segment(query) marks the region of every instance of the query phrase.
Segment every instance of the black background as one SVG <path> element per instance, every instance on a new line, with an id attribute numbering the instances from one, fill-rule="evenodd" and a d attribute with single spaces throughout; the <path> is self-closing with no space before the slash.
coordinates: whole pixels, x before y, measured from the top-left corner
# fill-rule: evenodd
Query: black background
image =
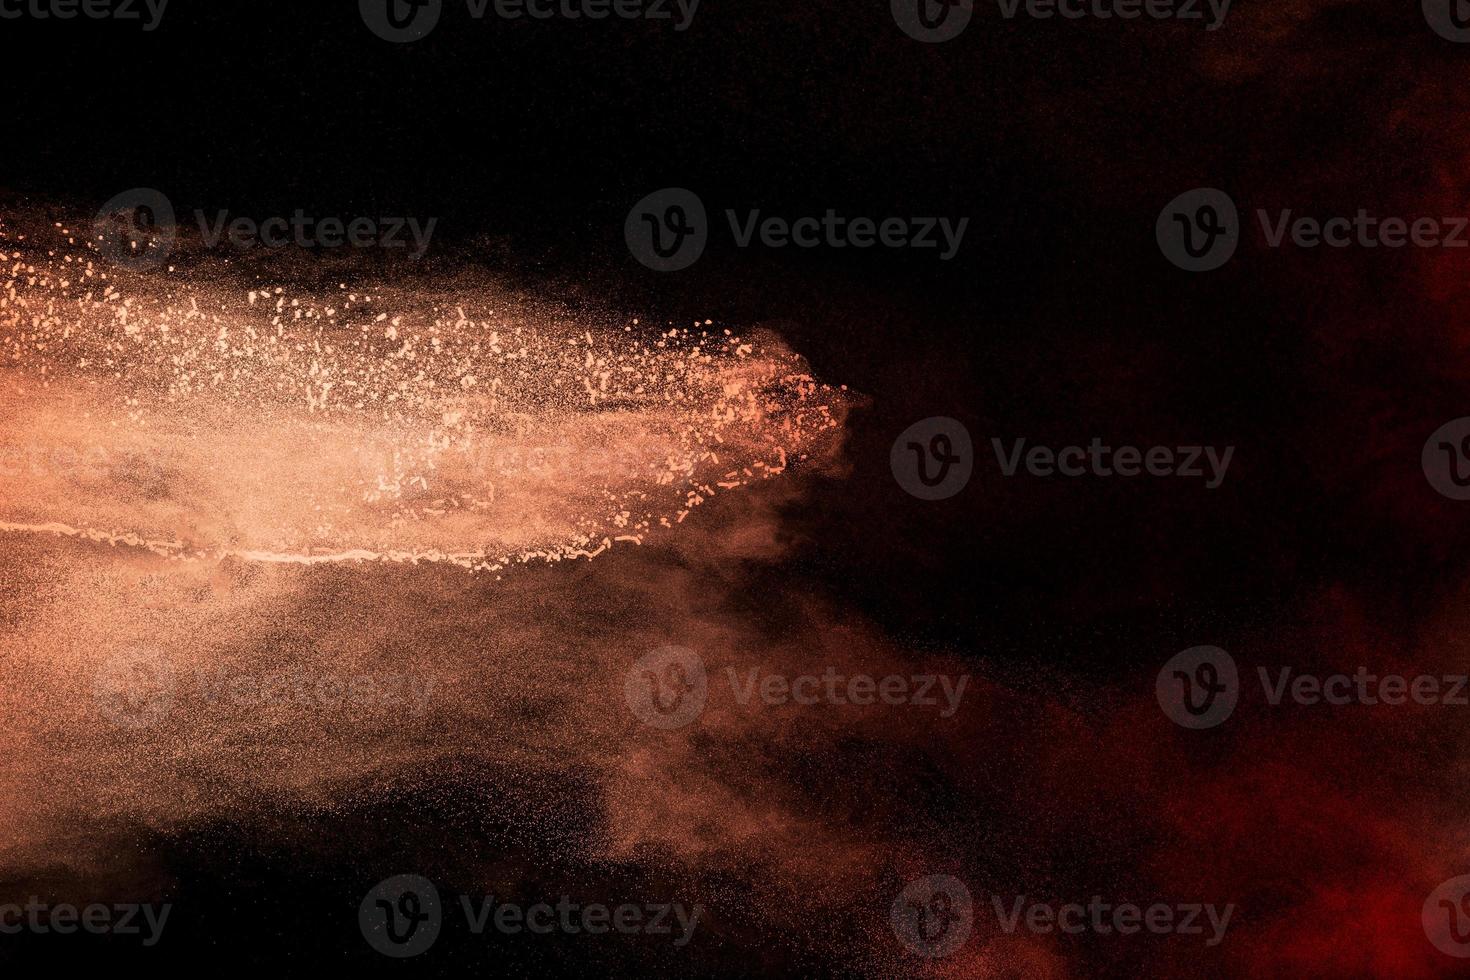
<path id="1" fill-rule="evenodd" d="M 852 419 L 849 477 L 827 478 L 791 518 L 806 537 L 787 584 L 839 597 L 906 644 L 970 656 L 1022 686 L 1056 670 L 1123 685 L 1158 669 L 1151 651 L 1233 641 L 1269 622 L 1290 598 L 1325 582 L 1388 582 L 1416 567 L 1416 553 L 1394 524 L 1365 526 L 1376 499 L 1352 488 L 1351 438 L 1387 410 L 1425 421 L 1422 434 L 1461 412 L 1385 354 L 1415 340 L 1368 347 L 1343 365 L 1342 388 L 1371 377 L 1375 397 L 1353 402 L 1307 367 L 1323 357 L 1317 332 L 1341 281 L 1371 284 L 1373 273 L 1351 256 L 1277 262 L 1254 240 L 1220 273 L 1190 276 L 1165 262 L 1153 239 L 1158 210 L 1178 193 L 1201 184 L 1262 197 L 1285 185 L 1302 205 L 1346 206 L 1370 184 L 1412 184 L 1427 171 L 1413 136 L 1387 136 L 1376 119 L 1398 84 L 1355 39 L 1384 38 L 1427 72 L 1452 72 L 1454 52 L 1425 28 L 1415 4 L 1337 11 L 1320 18 L 1318 40 L 1254 49 L 1257 8 L 1236 7 L 1241 26 L 1207 34 L 1201 24 L 1008 22 L 983 5 L 965 35 L 944 45 L 919 44 L 896 28 L 885 0 L 705 0 L 687 33 L 666 22 L 475 22 L 454 2 L 426 41 L 389 45 L 366 30 L 353 3 L 174 0 L 154 34 L 127 23 L 0 21 L 9 107 L 0 182 L 17 193 L 85 209 L 135 185 L 163 189 L 180 210 L 439 217 L 435 251 L 410 276 L 456 263 L 479 264 L 563 303 L 648 318 L 774 328 L 811 361 L 814 374 L 869 398 Z M 1211 492 L 1197 480 L 1002 480 L 988 449 L 991 437 L 1082 445 L 1096 435 L 1113 444 L 1237 446 L 1229 479 Z M 970 217 L 961 254 L 945 263 L 933 252 L 735 249 L 721 232 L 725 207 L 781 215 Z M 629 207 L 667 185 L 695 189 L 716 221 L 715 242 L 694 269 L 662 276 L 634 262 L 621 238 Z M 944 414 L 965 422 L 977 444 L 977 475 L 958 498 L 928 505 L 905 495 L 889 473 L 888 447 L 911 422 Z M 243 920 L 293 878 L 289 858 L 269 854 L 237 876 L 206 861 L 190 879 L 206 901 Z M 1270 59 L 1303 60 L 1327 37 L 1360 69 L 1284 78 Z M 1394 446 L 1405 484 L 1417 479 L 1417 442 Z M 1413 506 L 1442 506 L 1422 485 Z"/>

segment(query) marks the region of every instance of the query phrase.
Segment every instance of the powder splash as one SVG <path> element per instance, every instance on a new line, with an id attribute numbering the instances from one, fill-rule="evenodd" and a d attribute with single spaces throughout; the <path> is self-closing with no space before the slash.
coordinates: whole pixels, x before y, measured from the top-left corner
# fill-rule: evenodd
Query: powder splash
<path id="1" fill-rule="evenodd" d="M 348 561 L 443 562 L 489 572 L 528 562 L 588 558 L 678 524 L 699 504 L 831 449 L 846 417 L 846 390 L 823 385 L 774 336 L 744 338 L 710 323 L 661 329 L 537 309 L 481 278 L 307 289 L 250 278 L 227 261 L 180 256 L 177 265 L 150 273 L 114 268 L 92 234 L 58 224 L 25 227 L 19 215 L 0 223 L 4 268 L 0 303 L 0 530 L 56 534 L 143 549 L 171 558 L 309 563 Z"/>

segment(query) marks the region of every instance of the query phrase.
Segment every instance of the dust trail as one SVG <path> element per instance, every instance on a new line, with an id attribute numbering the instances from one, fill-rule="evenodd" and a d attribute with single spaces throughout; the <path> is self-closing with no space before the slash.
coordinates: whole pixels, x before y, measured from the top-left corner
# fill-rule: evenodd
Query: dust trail
<path id="1" fill-rule="evenodd" d="M 495 572 L 518 563 L 588 558 L 680 523 L 695 506 L 828 450 L 843 426 L 846 392 L 818 383 L 776 337 L 742 337 L 709 323 L 659 329 L 587 315 L 548 314 L 481 278 L 402 285 L 371 283 L 315 291 L 258 279 L 252 283 L 218 257 L 144 274 L 113 269 L 81 231 L 19 215 L 0 224 L 0 529 L 75 537 L 187 560 L 236 557 L 265 562 L 430 561 Z"/>

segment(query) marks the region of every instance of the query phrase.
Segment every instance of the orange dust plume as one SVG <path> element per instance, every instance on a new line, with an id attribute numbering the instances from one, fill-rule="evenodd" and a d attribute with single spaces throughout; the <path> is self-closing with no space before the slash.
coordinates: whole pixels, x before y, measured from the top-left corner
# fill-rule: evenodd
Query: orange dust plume
<path id="1" fill-rule="evenodd" d="M 17 214 L 0 223 L 4 270 L 0 312 L 0 531 L 50 533 L 139 548 L 170 558 L 319 563 L 348 560 L 441 561 L 488 572 L 527 562 L 589 557 L 679 524 L 696 505 L 833 449 L 842 429 L 848 394 L 814 380 L 803 362 L 772 336 L 743 337 L 709 323 L 657 329 L 604 317 L 545 311 L 481 276 L 304 288 L 246 273 L 222 259 L 177 254 L 176 265 L 141 273 L 109 263 L 94 233 Z"/>

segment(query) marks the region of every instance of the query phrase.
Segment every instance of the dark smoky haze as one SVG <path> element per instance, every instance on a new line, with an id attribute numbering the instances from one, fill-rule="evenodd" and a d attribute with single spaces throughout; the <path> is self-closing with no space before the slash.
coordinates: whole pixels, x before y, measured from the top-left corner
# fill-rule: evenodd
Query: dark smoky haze
<path id="1" fill-rule="evenodd" d="M 9 107 L 0 187 L 0 962 L 13 969 L 246 965 L 292 975 L 988 977 L 1453 976 L 1470 959 L 1470 857 L 1463 825 L 1470 483 L 1470 249 L 1454 243 L 1470 211 L 1470 30 L 1446 3 L 1086 0 L 1045 2 L 547 0 L 544 19 L 444 0 L 430 29 L 393 41 L 422 3 L 0 0 Z M 1290 222 L 1364 213 L 1439 228 L 1406 244 L 1301 245 Z M 1169 234 L 1230 224 L 1234 255 L 1197 272 Z"/>

